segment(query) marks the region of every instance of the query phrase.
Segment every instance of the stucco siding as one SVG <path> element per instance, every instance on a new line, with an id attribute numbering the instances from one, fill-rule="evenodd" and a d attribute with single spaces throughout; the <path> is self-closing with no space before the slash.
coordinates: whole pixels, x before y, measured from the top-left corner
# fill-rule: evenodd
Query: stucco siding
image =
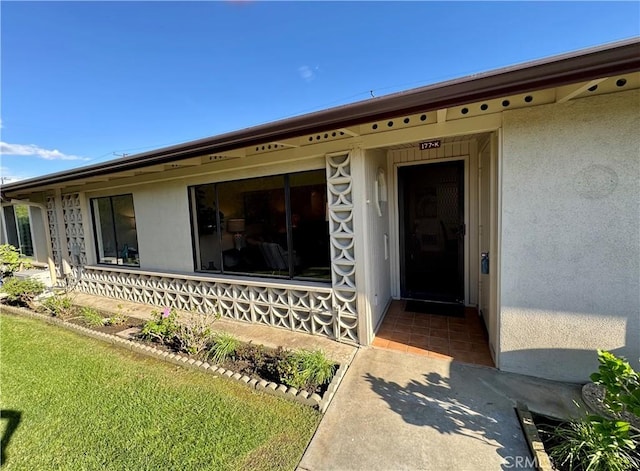
<path id="1" fill-rule="evenodd" d="M 162 270 L 180 272 L 194 272 L 191 233 L 191 224 L 189 212 L 189 202 L 187 186 L 183 181 L 164 182 L 160 185 L 146 185 L 136 188 L 133 192 L 140 260 L 140 266 L 144 269 Z"/>
<path id="2" fill-rule="evenodd" d="M 582 99 L 564 103 L 504 112 L 502 175 L 501 338 L 501 369 L 553 379 L 584 381 L 597 366 L 596 348 L 605 348 L 627 357 L 635 367 L 639 367 L 640 347 L 640 134 L 640 93 L 633 91 Z"/>

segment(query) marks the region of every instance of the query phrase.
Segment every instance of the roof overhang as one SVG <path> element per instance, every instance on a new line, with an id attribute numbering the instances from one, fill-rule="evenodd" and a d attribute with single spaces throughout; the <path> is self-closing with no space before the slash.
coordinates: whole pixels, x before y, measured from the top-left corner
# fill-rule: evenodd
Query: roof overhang
<path id="1" fill-rule="evenodd" d="M 640 71 L 640 38 L 627 40 L 482 73 L 316 112 L 139 154 L 102 163 L 7 184 L 3 186 L 2 191 L 11 193 L 87 178 L 183 161 L 209 155 L 216 156 L 235 150 L 270 142 L 280 142 L 307 134 L 347 128 L 369 122 L 391 118 L 401 115 L 433 111 L 479 101 L 593 80 L 614 75 Z"/>

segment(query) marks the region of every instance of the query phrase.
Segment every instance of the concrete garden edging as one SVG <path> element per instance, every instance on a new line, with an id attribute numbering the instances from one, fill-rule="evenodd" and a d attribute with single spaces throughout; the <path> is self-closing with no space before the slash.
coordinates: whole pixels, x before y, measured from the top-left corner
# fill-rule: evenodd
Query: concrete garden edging
<path id="1" fill-rule="evenodd" d="M 554 470 L 549 457 L 545 449 L 530 411 L 527 406 L 523 403 L 518 402 L 515 409 L 524 435 L 530 450 L 534 459 L 535 466 L 538 471 L 552 471 Z"/>
<path id="2" fill-rule="evenodd" d="M 128 349 L 134 352 L 175 364 L 238 382 L 258 391 L 292 400 L 317 409 L 322 413 L 326 411 L 354 356 L 353 354 L 348 362 L 341 363 L 322 397 L 316 393 L 310 394 L 306 391 L 299 391 L 295 388 L 281 384 L 264 380 L 259 380 L 233 371 L 179 354 L 164 351 L 142 343 L 120 337 L 114 334 L 109 334 L 97 331 L 53 317 L 35 312 L 30 309 L 6 305 L 2 305 L 2 312 L 39 319 L 75 332 Z"/>

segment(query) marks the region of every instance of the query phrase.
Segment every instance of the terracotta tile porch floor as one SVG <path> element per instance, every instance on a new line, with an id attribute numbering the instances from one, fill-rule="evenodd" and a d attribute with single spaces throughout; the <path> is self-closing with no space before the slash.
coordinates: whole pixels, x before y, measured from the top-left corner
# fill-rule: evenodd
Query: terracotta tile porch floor
<path id="1" fill-rule="evenodd" d="M 405 312 L 405 300 L 393 301 L 387 312 L 372 344 L 375 347 L 417 354 L 433 358 L 448 359 L 456 361 L 493 367 L 494 364 L 490 354 L 487 337 L 475 308 L 465 308 L 465 318 L 459 318 L 420 313 Z"/>

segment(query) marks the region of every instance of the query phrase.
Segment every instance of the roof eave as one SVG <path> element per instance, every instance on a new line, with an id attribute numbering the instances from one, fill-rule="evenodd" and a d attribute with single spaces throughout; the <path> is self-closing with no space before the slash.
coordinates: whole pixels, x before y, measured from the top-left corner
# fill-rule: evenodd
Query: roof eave
<path id="1" fill-rule="evenodd" d="M 85 178 L 177 161 L 209 153 L 220 153 L 243 147 L 292 138 L 307 134 L 352 126 L 405 114 L 424 112 L 495 98 L 506 95 L 522 93 L 619 74 L 640 71 L 640 38 L 619 42 L 461 78 L 350 104 L 194 141 L 81 168 L 47 175 L 4 185 L 2 192 L 13 192 Z"/>

